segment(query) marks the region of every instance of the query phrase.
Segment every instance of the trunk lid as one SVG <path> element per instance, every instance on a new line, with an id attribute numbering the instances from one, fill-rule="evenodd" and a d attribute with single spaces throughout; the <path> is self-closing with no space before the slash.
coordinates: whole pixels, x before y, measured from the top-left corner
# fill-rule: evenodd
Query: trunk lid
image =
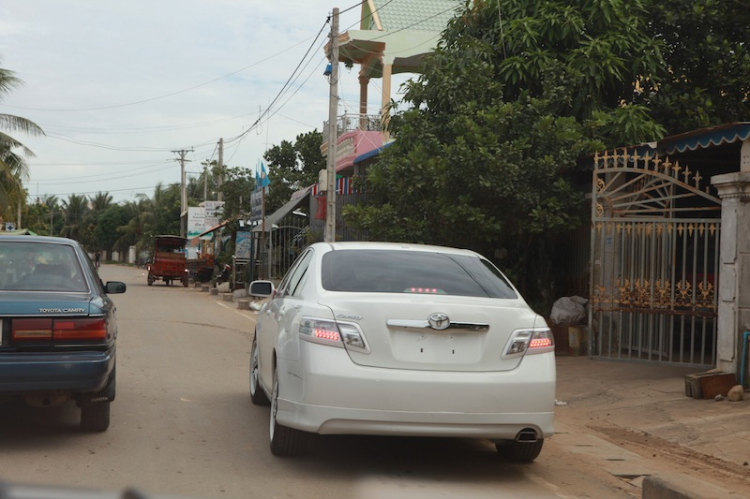
<path id="1" fill-rule="evenodd" d="M 15 292 L 11 293 L 3 293 L 0 297 L 0 318 L 11 317 L 35 317 L 88 316 L 91 311 L 91 296 L 86 293 L 75 294 L 67 293 L 25 292 Z"/>
<path id="2" fill-rule="evenodd" d="M 347 348 L 351 360 L 358 365 L 374 367 L 431 371 L 482 372 L 513 370 L 520 362 L 522 357 L 504 359 L 503 355 L 514 330 L 545 326 L 537 323 L 538 317 L 522 299 L 504 299 L 441 295 L 327 292 L 321 296 L 320 303 L 330 308 L 338 321 L 358 324 L 370 351 L 366 353 Z M 432 315 L 433 325 L 439 328 L 446 325 L 446 317 L 451 326 L 443 330 L 428 326 Z"/>

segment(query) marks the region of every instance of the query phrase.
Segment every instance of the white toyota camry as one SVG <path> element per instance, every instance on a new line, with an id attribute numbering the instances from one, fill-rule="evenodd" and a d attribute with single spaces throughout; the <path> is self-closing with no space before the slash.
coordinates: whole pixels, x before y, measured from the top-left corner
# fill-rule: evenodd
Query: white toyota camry
<path id="1" fill-rule="evenodd" d="M 556 378 L 553 337 L 543 318 L 533 312 L 510 282 L 490 261 L 471 251 L 431 245 L 369 243 L 316 243 L 304 250 L 275 290 L 269 281 L 251 282 L 250 294 L 271 297 L 259 312 L 250 361 L 250 394 L 256 405 L 270 404 L 270 448 L 274 455 L 293 455 L 302 452 L 309 433 L 480 438 L 493 441 L 499 453 L 513 461 L 530 462 L 540 454 L 544 440 L 553 435 Z"/>

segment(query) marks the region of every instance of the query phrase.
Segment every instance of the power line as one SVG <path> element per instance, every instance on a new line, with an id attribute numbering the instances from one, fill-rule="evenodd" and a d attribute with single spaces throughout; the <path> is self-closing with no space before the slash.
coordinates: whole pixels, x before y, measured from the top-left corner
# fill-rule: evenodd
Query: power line
<path id="1" fill-rule="evenodd" d="M 162 99 L 190 91 L 216 82 L 222 80 L 272 59 L 300 45 L 309 39 L 309 37 L 266 58 L 225 75 L 202 83 L 188 88 L 162 95 L 137 101 L 107 106 L 88 108 L 66 109 L 57 109 L 37 108 L 14 106 L 4 104 L 4 107 L 25 110 L 52 112 L 78 112 L 104 110 L 130 106 L 136 105 Z"/>
<path id="2" fill-rule="evenodd" d="M 110 150 L 129 152 L 166 152 L 172 150 L 169 148 L 158 148 L 136 147 L 120 147 L 92 142 L 81 141 L 62 135 L 49 133 L 51 134 L 47 134 L 48 137 L 73 143 L 79 145 L 94 147 Z M 203 147 L 211 144 L 214 142 L 205 142 L 192 147 Z"/>
<path id="3" fill-rule="evenodd" d="M 174 168 L 174 165 L 170 164 L 169 165 L 165 165 L 161 168 L 157 169 L 137 175 L 135 175 L 131 172 L 117 176 L 103 179 L 79 180 L 62 181 L 58 180 L 57 181 L 47 180 L 38 180 L 35 182 L 44 184 L 49 183 L 53 183 L 57 185 L 71 184 L 81 184 L 99 182 L 104 182 L 126 178 L 131 178 L 137 176 L 154 173 Z"/>
<path id="4" fill-rule="evenodd" d="M 324 22 L 314 40 L 303 57 L 297 65 L 297 66 L 280 90 L 266 109 L 251 126 L 236 137 L 227 140 L 225 143 L 230 143 L 231 141 L 238 140 L 255 128 L 267 113 L 269 113 L 273 106 L 286 91 L 292 81 L 298 77 L 297 72 L 315 45 L 326 26 L 330 21 L 330 17 Z"/>
<path id="5" fill-rule="evenodd" d="M 105 130 L 98 128 L 70 127 L 50 125 L 42 126 L 47 131 L 57 131 L 77 133 L 98 134 L 130 134 L 151 133 L 163 131 L 170 131 L 181 130 L 200 127 L 234 120 L 246 117 L 253 113 L 245 113 L 245 114 L 219 119 L 201 122 L 189 123 L 181 125 L 171 125 L 147 127 L 135 127 L 118 129 L 112 128 Z"/>

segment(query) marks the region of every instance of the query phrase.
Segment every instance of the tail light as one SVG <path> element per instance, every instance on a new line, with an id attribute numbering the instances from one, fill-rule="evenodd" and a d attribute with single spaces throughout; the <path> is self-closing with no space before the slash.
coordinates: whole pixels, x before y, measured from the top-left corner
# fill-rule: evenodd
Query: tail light
<path id="1" fill-rule="evenodd" d="M 509 345 L 505 352 L 505 356 L 513 356 L 527 354 L 527 355 L 544 353 L 554 351 L 554 338 L 549 328 L 540 328 L 539 329 L 523 330 L 515 331 L 512 337 Z"/>
<path id="2" fill-rule="evenodd" d="M 64 319 L 14 319 L 12 323 L 12 340 L 25 341 L 41 340 L 52 341 L 85 340 L 105 340 L 107 335 L 107 324 L 104 318 L 91 319 L 68 318 Z"/>
<path id="3" fill-rule="evenodd" d="M 301 322 L 299 334 L 300 338 L 306 341 L 338 347 L 343 347 L 369 353 L 369 349 L 364 339 L 364 336 L 357 325 L 352 323 L 346 323 L 310 318 L 303 318 Z"/>

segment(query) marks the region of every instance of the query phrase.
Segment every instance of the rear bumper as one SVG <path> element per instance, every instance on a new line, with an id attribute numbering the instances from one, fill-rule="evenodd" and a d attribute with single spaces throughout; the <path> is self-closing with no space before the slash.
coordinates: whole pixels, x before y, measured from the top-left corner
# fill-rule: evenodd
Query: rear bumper
<path id="1" fill-rule="evenodd" d="M 47 391 L 67 391 L 75 393 L 98 392 L 106 387 L 115 367 L 115 348 L 102 352 L 26 352 L 0 353 L 0 393 L 9 394 L 23 394 Z"/>
<path id="2" fill-rule="evenodd" d="M 280 360 L 280 393 L 277 417 L 280 423 L 296 429 L 324 434 L 352 434 L 463 437 L 498 439 L 513 439 L 523 429 L 533 429 L 540 438 L 554 435 L 555 362 L 554 353 L 527 356 L 515 370 L 502 372 L 442 372 L 371 368 L 353 364 L 343 349 L 304 343 L 301 347 L 301 361 L 289 363 Z"/>

